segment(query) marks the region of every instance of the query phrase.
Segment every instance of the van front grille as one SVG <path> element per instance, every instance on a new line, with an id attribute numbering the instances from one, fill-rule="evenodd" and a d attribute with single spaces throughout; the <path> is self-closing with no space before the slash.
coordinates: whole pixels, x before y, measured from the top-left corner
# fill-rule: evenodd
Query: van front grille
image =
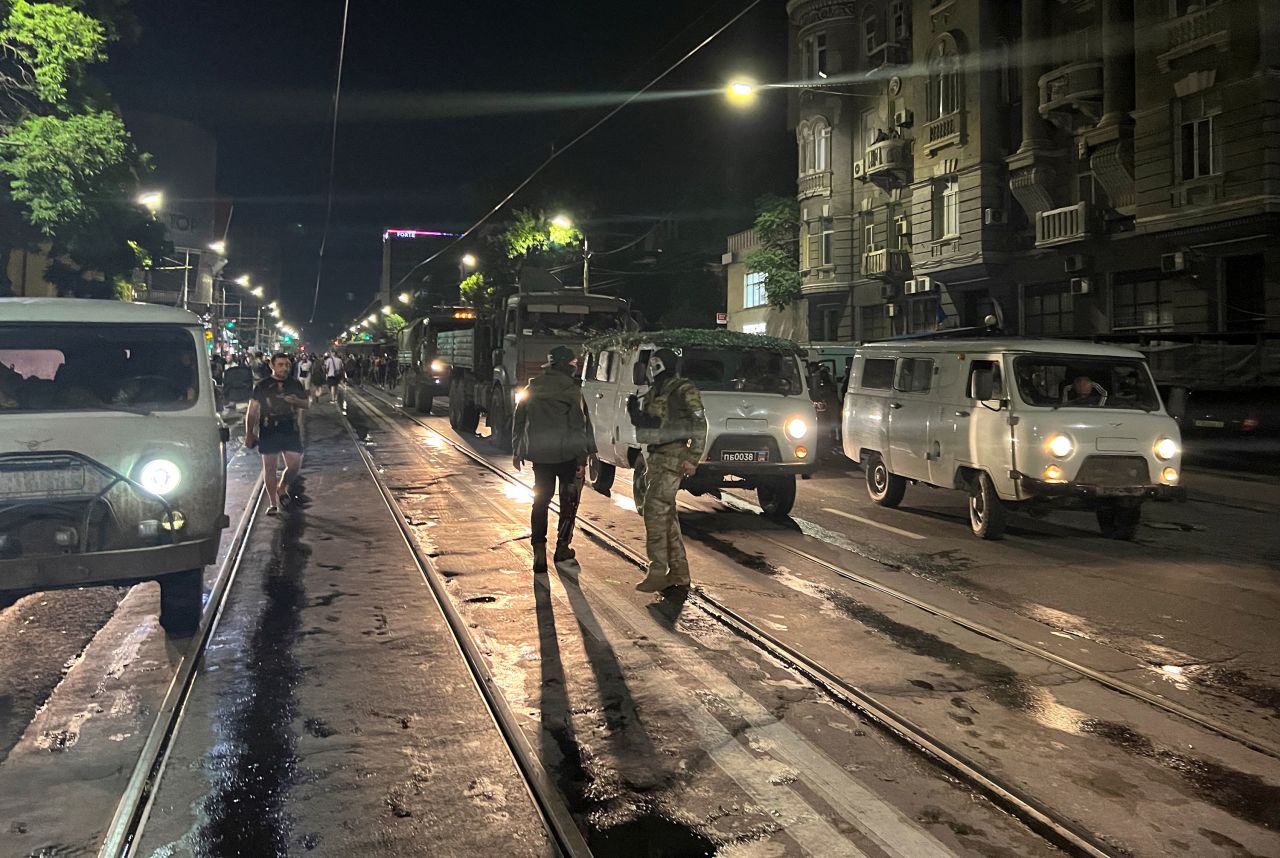
<path id="1" fill-rule="evenodd" d="M 1076 476 L 1076 483 L 1104 487 L 1119 487 L 1149 485 L 1151 481 L 1147 461 L 1141 456 L 1114 456 L 1094 455 L 1086 458 Z"/>

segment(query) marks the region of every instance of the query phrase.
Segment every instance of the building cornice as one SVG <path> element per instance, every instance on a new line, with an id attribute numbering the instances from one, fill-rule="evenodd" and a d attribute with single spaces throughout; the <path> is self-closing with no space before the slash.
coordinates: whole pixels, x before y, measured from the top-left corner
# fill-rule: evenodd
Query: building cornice
<path id="1" fill-rule="evenodd" d="M 787 5 L 788 15 L 793 24 L 801 29 L 815 24 L 842 19 L 855 20 L 857 3 L 850 0 L 791 0 Z"/>

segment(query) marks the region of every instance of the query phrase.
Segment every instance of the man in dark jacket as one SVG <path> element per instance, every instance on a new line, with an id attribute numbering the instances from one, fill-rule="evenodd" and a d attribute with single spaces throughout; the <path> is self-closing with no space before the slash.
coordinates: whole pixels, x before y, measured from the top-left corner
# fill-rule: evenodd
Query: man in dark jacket
<path id="1" fill-rule="evenodd" d="M 546 548 L 549 506 L 558 480 L 560 509 L 554 561 L 558 563 L 575 558 L 570 546 L 588 457 L 596 452 L 593 434 L 579 381 L 574 377 L 577 356 L 567 346 L 556 346 L 550 353 L 543 374 L 531 379 L 517 399 L 513 420 L 513 464 L 519 471 L 526 460 L 532 462 L 535 478 L 531 523 L 535 573 L 544 573 L 548 570 Z"/>

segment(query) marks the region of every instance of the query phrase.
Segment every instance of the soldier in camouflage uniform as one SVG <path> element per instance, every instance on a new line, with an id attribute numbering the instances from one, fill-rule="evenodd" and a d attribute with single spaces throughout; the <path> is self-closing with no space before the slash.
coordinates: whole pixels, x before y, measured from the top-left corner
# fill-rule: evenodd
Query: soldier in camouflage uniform
<path id="1" fill-rule="evenodd" d="M 632 395 L 628 401 L 629 416 L 637 431 L 637 440 L 644 444 L 643 457 L 635 471 L 635 500 L 645 522 L 648 563 L 647 576 L 635 589 L 650 592 L 690 585 L 690 574 L 676 511 L 675 498 L 683 479 L 695 473 L 706 443 L 707 427 L 700 393 L 692 382 L 676 374 L 677 355 L 671 349 L 659 349 L 651 356 L 647 369 L 649 387 L 642 399 Z"/>

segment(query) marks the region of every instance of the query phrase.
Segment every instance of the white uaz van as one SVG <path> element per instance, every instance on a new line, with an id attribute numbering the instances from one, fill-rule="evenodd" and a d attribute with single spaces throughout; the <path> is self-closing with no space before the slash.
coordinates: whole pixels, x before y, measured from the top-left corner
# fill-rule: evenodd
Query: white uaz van
<path id="1" fill-rule="evenodd" d="M 101 300 L 0 298 L 0 591 L 15 592 L 159 579 L 161 590 L 161 625 L 181 635 L 194 629 L 202 613 L 202 568 L 216 559 L 222 532 L 229 522 L 224 512 L 226 430 L 217 417 L 203 328 L 195 315 L 175 308 Z"/>
<path id="2" fill-rule="evenodd" d="M 996 539 L 1003 535 L 1007 504 L 1056 505 L 1095 510 L 1104 536 L 1133 539 L 1144 500 L 1180 498 L 1181 445 L 1177 424 L 1165 411 L 1144 358 L 1135 350 L 1080 342 L 1007 338 L 963 339 L 935 337 L 864 344 L 855 355 L 843 416 L 845 454 L 863 465 L 869 494 L 876 503 L 891 507 L 900 504 L 908 481 L 967 491 L 972 531 L 981 538 Z"/>
<path id="3" fill-rule="evenodd" d="M 598 491 L 609 492 L 617 468 L 633 468 L 642 451 L 627 412 L 627 398 L 646 388 L 645 369 L 651 353 L 658 348 L 671 348 L 679 357 L 678 374 L 692 381 L 701 393 L 708 427 L 706 448 L 696 474 L 684 480 L 683 488 L 697 495 L 728 487 L 754 489 L 765 512 L 779 517 L 788 514 L 794 505 L 797 476 L 808 478 L 815 467 L 816 415 L 808 394 L 798 348 L 792 341 L 758 335 L 706 330 L 674 330 L 657 332 L 615 334 L 585 343 L 582 362 L 584 395 L 591 414 L 598 454 L 589 464 L 590 481 Z"/>

